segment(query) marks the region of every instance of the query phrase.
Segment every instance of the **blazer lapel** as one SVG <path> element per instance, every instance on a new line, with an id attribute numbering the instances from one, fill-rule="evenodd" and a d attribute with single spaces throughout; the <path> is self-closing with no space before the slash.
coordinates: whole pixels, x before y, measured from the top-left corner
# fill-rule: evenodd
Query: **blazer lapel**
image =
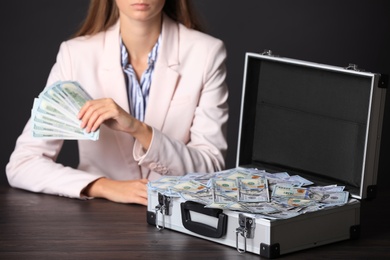
<path id="1" fill-rule="evenodd" d="M 129 113 L 129 105 L 128 100 L 125 80 L 121 65 L 120 42 L 120 31 L 119 33 L 120 26 L 118 21 L 114 26 L 109 29 L 106 33 L 104 45 L 104 49 L 99 72 L 101 77 L 100 80 L 103 84 L 104 92 L 106 97 L 112 98 L 115 102 L 125 110 Z"/>
<path id="2" fill-rule="evenodd" d="M 155 128 L 161 130 L 163 126 L 171 100 L 174 94 L 180 74 L 175 69 L 179 63 L 178 59 L 179 47 L 179 38 L 178 25 L 165 15 L 163 16 L 162 35 L 162 40 L 158 54 L 157 60 L 154 71 L 149 95 L 148 106 L 146 111 L 145 120 L 146 123 Z"/>
<path id="3" fill-rule="evenodd" d="M 176 84 L 179 77 L 178 73 L 169 68 L 163 66 L 155 68 L 149 96 L 148 104 L 145 117 L 145 122 L 151 126 L 157 129 L 161 130 L 167 114 L 172 97 L 174 93 Z"/>

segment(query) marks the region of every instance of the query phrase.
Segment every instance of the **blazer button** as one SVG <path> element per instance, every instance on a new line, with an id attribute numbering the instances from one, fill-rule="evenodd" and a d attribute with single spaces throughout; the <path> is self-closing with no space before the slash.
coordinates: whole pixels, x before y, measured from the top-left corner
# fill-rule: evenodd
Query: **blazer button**
<path id="1" fill-rule="evenodd" d="M 151 170 L 155 170 L 157 167 L 157 163 L 151 163 L 150 162 L 149 167 Z"/>

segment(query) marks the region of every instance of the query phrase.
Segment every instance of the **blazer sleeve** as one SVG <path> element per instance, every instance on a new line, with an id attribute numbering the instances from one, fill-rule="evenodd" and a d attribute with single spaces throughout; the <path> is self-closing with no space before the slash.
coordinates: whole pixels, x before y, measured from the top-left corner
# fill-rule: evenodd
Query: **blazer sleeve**
<path id="1" fill-rule="evenodd" d="M 80 198 L 80 191 L 89 183 L 101 176 L 94 174 L 64 166 L 63 164 L 55 163 L 63 144 L 64 140 L 44 140 L 32 138 L 31 129 L 32 124 L 30 119 L 16 142 L 15 148 L 10 157 L 9 163 L 6 166 L 6 172 L 9 183 L 12 187 L 38 192 L 75 198 Z M 57 60 L 50 73 L 48 80 L 48 85 L 59 80 L 72 79 L 72 73 L 70 68 L 71 60 L 65 43 L 63 43 L 57 56 Z"/>
<path id="2" fill-rule="evenodd" d="M 207 61 L 202 73 L 202 80 L 203 84 L 200 95 L 189 131 L 189 142 L 184 142 L 166 134 L 162 130 L 154 129 L 153 138 L 149 150 L 144 152 L 139 143 L 135 141 L 134 152 L 134 158 L 139 161 L 140 165 L 150 170 L 148 178 L 153 179 L 159 178 L 163 175 L 183 175 L 187 173 L 204 173 L 222 170 L 225 166 L 225 157 L 227 149 L 227 144 L 228 98 L 228 89 L 226 83 L 226 68 L 225 63 L 227 54 L 225 47 L 222 41 L 216 40 L 213 45 L 208 47 Z M 174 123 L 179 127 L 181 126 L 179 117 L 176 122 L 164 122 L 167 123 Z"/>

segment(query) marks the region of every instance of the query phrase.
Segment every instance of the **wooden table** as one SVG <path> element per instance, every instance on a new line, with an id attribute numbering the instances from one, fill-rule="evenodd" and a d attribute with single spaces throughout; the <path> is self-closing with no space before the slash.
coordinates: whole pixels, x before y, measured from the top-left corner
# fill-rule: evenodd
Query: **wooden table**
<path id="1" fill-rule="evenodd" d="M 11 188 L 5 185 L 0 185 L 0 259 L 106 259 L 206 259 L 261 259 L 259 255 L 248 253 L 240 254 L 233 248 L 169 230 L 158 231 L 155 227 L 146 223 L 146 207 L 138 205 L 131 205 L 119 204 L 100 199 L 85 201 L 33 193 Z M 389 210 L 390 192 L 383 190 L 374 201 L 362 201 L 361 232 L 361 238 L 357 240 L 348 240 L 282 256 L 278 259 L 390 259 L 390 217 Z"/>

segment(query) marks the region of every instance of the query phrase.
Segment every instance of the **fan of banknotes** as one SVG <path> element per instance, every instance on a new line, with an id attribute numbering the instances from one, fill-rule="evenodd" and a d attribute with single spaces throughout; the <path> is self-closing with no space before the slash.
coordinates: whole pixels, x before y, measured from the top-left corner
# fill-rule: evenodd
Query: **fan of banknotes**
<path id="1" fill-rule="evenodd" d="M 32 133 L 34 138 L 49 139 L 66 139 L 81 140 L 85 139 L 92 140 L 98 140 L 100 130 L 88 133 L 80 127 L 82 121 L 77 118 L 78 112 L 85 103 L 87 101 L 92 99 L 90 95 L 75 81 L 60 81 L 48 86 L 39 94 L 38 98 L 35 98 L 31 114 L 32 118 Z"/>

